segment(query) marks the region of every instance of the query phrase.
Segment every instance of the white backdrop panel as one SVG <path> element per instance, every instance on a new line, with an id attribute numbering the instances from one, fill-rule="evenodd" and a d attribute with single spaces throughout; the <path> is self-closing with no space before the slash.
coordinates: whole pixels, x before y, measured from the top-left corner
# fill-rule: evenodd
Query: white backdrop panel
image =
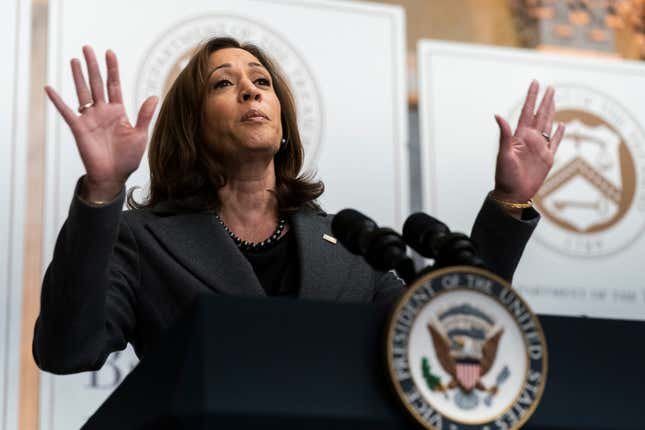
<path id="1" fill-rule="evenodd" d="M 6 65 L 0 69 L 0 92 L 3 96 L 0 100 L 0 274 L 2 278 L 0 282 L 0 429 L 10 430 L 18 428 L 18 411 L 19 389 L 21 315 L 22 297 L 23 241 L 25 218 L 25 178 L 27 143 L 28 93 L 30 41 L 30 2 L 26 0 L 5 0 L 0 3 L 0 56 Z"/>
<path id="2" fill-rule="evenodd" d="M 118 55 L 126 105 L 131 118 L 144 98 L 152 94 L 163 95 L 171 79 L 185 63 L 185 55 L 200 41 L 215 34 L 230 35 L 254 42 L 266 48 L 285 72 L 294 91 L 306 153 L 306 169 L 315 171 L 327 188 L 320 202 L 327 211 L 334 212 L 349 206 L 358 208 L 385 225 L 399 225 L 408 208 L 407 143 L 407 111 L 405 89 L 405 29 L 402 8 L 355 2 L 332 1 L 248 0 L 241 1 L 195 0 L 180 2 L 55 0 L 51 2 L 48 80 L 72 107 L 77 104 L 68 65 L 71 57 L 80 57 L 83 44 L 92 45 L 102 60 L 104 51 L 111 47 Z M 100 373 L 58 377 L 46 375 L 43 380 L 41 425 L 43 429 L 76 428 L 101 402 L 136 361 L 130 349 L 118 357 L 112 356 L 108 365 Z M 51 106 L 48 113 L 45 261 L 49 261 L 57 233 L 65 218 L 75 183 L 83 171 L 71 134 Z M 146 185 L 148 174 L 145 160 L 127 185 Z"/>
<path id="3" fill-rule="evenodd" d="M 421 41 L 418 46 L 420 87 L 421 140 L 423 159 L 425 209 L 447 222 L 454 229 L 468 232 L 484 197 L 494 184 L 494 173 L 499 131 L 492 115 L 501 114 L 515 126 L 530 80 L 537 79 L 542 85 L 542 92 L 548 84 L 556 88 L 557 119 L 567 124 L 567 132 L 556 156 L 554 167 L 535 200 L 542 218 L 524 254 L 514 280 L 515 285 L 536 311 L 541 313 L 616 318 L 645 319 L 645 273 L 642 269 L 642 257 L 645 253 L 645 132 L 645 67 L 635 62 L 574 58 L 517 50 Z"/>

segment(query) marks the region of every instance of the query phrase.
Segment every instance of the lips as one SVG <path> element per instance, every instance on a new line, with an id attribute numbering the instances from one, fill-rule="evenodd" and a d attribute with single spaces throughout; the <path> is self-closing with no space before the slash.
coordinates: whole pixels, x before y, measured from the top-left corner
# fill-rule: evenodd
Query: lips
<path id="1" fill-rule="evenodd" d="M 256 109 L 252 109 L 248 111 L 240 118 L 242 122 L 248 121 L 269 120 L 268 116 L 261 111 Z"/>

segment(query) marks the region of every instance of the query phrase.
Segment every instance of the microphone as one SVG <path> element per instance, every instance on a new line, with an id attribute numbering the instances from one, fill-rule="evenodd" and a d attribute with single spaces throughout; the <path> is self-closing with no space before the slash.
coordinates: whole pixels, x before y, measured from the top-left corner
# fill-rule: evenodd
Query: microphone
<path id="1" fill-rule="evenodd" d="M 419 212 L 411 215 L 407 218 L 403 226 L 403 238 L 406 243 L 419 254 L 427 258 L 435 259 L 439 252 L 439 247 L 442 243 L 441 241 L 451 232 L 445 224 L 431 216 L 423 212 Z"/>
<path id="2" fill-rule="evenodd" d="M 468 265 L 487 269 L 485 262 L 479 257 L 477 247 L 468 236 L 461 233 L 452 233 L 445 224 L 433 217 L 423 212 L 418 212 L 409 216 L 403 225 L 403 240 L 412 248 L 422 256 L 434 259 L 436 267 L 443 267 L 455 265 Z"/>
<path id="3" fill-rule="evenodd" d="M 332 221 L 332 232 L 351 253 L 359 255 L 365 255 L 370 242 L 370 235 L 378 229 L 378 225 L 372 220 L 363 214 L 353 209 L 344 209 L 335 215 Z"/>
<path id="4" fill-rule="evenodd" d="M 416 272 L 413 261 L 406 253 L 406 245 L 400 235 L 390 228 L 381 228 L 372 220 L 363 214 L 353 209 L 345 209 L 336 214 L 332 222 L 332 232 L 347 249 L 354 254 L 362 255 L 373 268 L 383 271 L 394 269 L 399 276 L 408 284 L 416 278 Z"/>

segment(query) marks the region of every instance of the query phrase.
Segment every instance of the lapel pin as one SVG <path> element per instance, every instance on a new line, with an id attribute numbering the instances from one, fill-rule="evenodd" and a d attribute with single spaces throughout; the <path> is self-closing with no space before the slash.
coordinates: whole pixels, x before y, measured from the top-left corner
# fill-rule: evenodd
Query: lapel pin
<path id="1" fill-rule="evenodd" d="M 327 234 L 323 234 L 322 238 L 327 241 L 333 244 L 335 244 L 337 243 L 337 239 L 334 237 Z"/>

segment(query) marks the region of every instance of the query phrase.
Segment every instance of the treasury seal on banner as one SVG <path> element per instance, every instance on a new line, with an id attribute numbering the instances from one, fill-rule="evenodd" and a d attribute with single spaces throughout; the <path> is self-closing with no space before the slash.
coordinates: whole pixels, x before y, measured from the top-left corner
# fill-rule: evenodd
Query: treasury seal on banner
<path id="1" fill-rule="evenodd" d="M 243 43 L 252 43 L 263 49 L 282 71 L 292 91 L 296 104 L 298 123 L 305 154 L 303 171 L 307 171 L 314 165 L 322 137 L 323 121 L 323 111 L 322 100 L 313 74 L 303 58 L 283 35 L 251 18 L 221 13 L 223 14 L 208 14 L 174 24 L 171 28 L 161 31 L 159 36 L 150 47 L 138 71 L 135 98 L 136 108 L 150 95 L 157 95 L 163 98 L 200 43 L 216 36 L 232 37 Z"/>
<path id="2" fill-rule="evenodd" d="M 518 430 L 530 417 L 537 407 L 545 386 L 547 374 L 547 351 L 545 339 L 540 323 L 528 306 L 506 281 L 487 271 L 473 267 L 459 266 L 442 269 L 428 273 L 411 285 L 394 310 L 390 318 L 387 336 L 387 358 L 389 375 L 398 396 L 405 407 L 422 426 L 434 430 Z"/>
<path id="3" fill-rule="evenodd" d="M 642 121 L 637 120 L 635 115 L 613 98 L 595 89 L 574 85 L 556 84 L 556 122 L 563 122 L 566 127 L 565 134 L 556 154 L 552 169 L 533 201 L 543 216 L 543 220 L 535 233 L 536 240 L 548 248 L 565 255 L 583 258 L 605 256 L 621 252 L 641 236 L 645 228 L 645 134 Z"/>

